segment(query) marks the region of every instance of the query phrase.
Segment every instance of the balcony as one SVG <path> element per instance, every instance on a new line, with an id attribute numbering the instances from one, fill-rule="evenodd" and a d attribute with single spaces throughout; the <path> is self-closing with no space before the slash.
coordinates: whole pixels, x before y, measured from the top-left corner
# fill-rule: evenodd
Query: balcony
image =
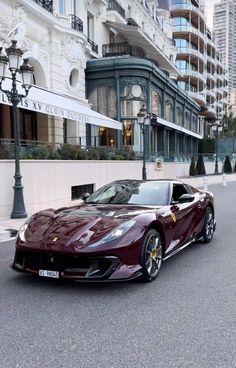
<path id="1" fill-rule="evenodd" d="M 88 38 L 88 40 L 87 38 L 88 42 L 91 46 L 92 51 L 95 51 L 93 52 L 98 53 L 98 46 L 95 42 Z"/>
<path id="2" fill-rule="evenodd" d="M 177 53 L 182 54 L 186 54 L 193 55 L 199 58 L 204 62 L 206 61 L 206 59 L 205 55 L 198 50 L 195 49 L 191 47 L 177 47 Z"/>
<path id="3" fill-rule="evenodd" d="M 119 3 L 115 0 L 109 0 L 109 1 L 108 5 L 107 10 L 114 10 L 118 12 L 124 19 L 125 17 L 125 11 Z"/>
<path id="4" fill-rule="evenodd" d="M 83 32 L 83 24 L 82 20 L 75 15 L 74 14 L 70 14 L 70 16 L 71 28 L 78 31 Z"/>
<path id="5" fill-rule="evenodd" d="M 53 0 L 32 0 L 36 3 L 43 8 L 51 13 L 53 13 Z"/>
<path id="6" fill-rule="evenodd" d="M 135 22 L 133 18 L 127 18 L 127 25 L 135 26 L 139 27 L 139 25 Z"/>
<path id="7" fill-rule="evenodd" d="M 124 55 L 137 56 L 135 57 L 145 58 L 145 52 L 138 47 L 130 45 L 128 42 L 122 42 L 120 43 L 104 44 L 102 47 L 103 58 L 104 57 L 119 56 Z"/>
<path id="8" fill-rule="evenodd" d="M 173 29 L 173 33 L 190 33 L 199 37 L 205 42 L 205 36 L 201 31 L 194 27 L 189 25 L 175 25 L 171 28 Z M 176 38 L 176 34 L 174 37 Z"/>

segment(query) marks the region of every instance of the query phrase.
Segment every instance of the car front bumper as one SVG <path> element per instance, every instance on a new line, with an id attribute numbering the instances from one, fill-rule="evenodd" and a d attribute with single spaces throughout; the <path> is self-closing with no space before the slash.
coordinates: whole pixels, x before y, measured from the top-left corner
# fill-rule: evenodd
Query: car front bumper
<path id="1" fill-rule="evenodd" d="M 125 264 L 118 256 L 110 255 L 93 255 L 67 254 L 51 252 L 42 252 L 26 250 L 16 249 L 14 260 L 12 265 L 12 269 L 18 272 L 39 276 L 50 275 L 51 271 L 53 271 L 58 275 L 56 278 L 77 280 L 80 281 L 102 281 L 129 280 L 137 277 L 141 275 L 141 268 L 140 264 L 134 265 Z"/>

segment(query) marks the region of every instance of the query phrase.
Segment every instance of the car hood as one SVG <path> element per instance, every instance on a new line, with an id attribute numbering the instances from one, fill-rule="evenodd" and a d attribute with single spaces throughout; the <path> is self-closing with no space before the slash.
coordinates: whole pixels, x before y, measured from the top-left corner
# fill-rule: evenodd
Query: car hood
<path id="1" fill-rule="evenodd" d="M 81 205 L 81 206 L 59 210 L 47 210 L 39 212 L 30 219 L 25 235 L 27 243 L 43 243 L 45 248 L 58 249 L 72 246 L 80 249 L 98 241 L 120 224 L 131 219 L 146 213 L 157 211 L 157 207 L 153 208 L 141 206 L 125 205 L 95 205 L 91 204 L 85 205 Z"/>

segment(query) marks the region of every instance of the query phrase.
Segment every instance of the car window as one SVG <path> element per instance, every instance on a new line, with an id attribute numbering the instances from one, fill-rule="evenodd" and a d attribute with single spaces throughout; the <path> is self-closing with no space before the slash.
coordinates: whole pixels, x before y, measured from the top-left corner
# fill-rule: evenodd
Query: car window
<path id="1" fill-rule="evenodd" d="M 172 201 L 177 202 L 178 202 L 180 197 L 184 194 L 188 193 L 188 191 L 186 187 L 182 184 L 175 183 L 173 184 Z"/>
<path id="2" fill-rule="evenodd" d="M 159 182 L 155 181 L 145 182 L 137 181 L 126 181 L 114 182 L 101 188 L 90 196 L 86 201 L 86 203 L 94 203 L 103 204 L 107 203 L 114 204 L 124 204 L 147 205 L 166 205 L 167 203 L 168 192 L 169 184 L 166 182 Z"/>

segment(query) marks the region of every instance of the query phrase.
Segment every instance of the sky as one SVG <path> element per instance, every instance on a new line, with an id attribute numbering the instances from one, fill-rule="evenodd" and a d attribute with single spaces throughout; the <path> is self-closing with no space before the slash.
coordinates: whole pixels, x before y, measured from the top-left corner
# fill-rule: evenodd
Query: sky
<path id="1" fill-rule="evenodd" d="M 207 24 L 212 30 L 213 28 L 213 14 L 214 4 L 218 3 L 221 1 L 219 0 L 205 0 L 206 13 L 207 19 Z"/>

